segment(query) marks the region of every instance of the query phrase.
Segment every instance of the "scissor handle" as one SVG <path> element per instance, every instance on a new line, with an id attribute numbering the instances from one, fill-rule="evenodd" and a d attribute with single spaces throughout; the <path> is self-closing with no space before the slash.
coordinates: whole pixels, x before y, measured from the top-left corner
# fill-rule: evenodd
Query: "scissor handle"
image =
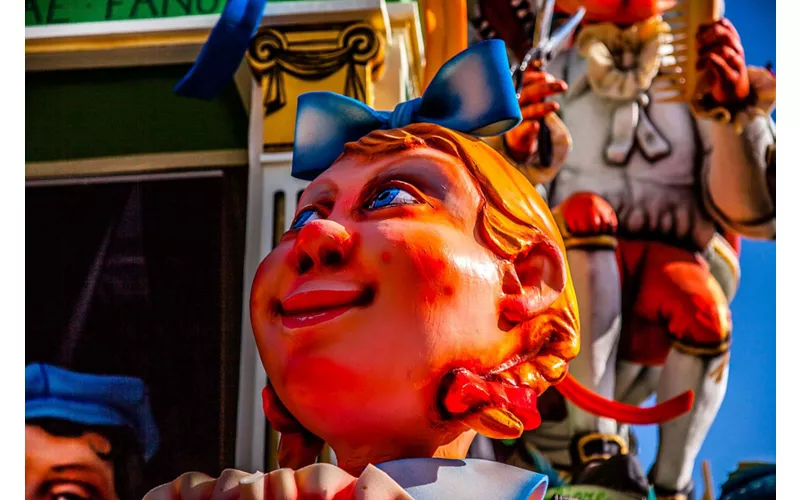
<path id="1" fill-rule="evenodd" d="M 542 168 L 549 168 L 553 162 L 553 144 L 551 131 L 546 123 L 544 118 L 539 118 L 539 131 L 537 137 L 537 145 L 539 156 L 539 166 Z"/>
<path id="2" fill-rule="evenodd" d="M 552 134 L 543 117 L 538 120 L 539 126 L 539 130 L 537 136 L 537 141 L 540 167 L 547 168 L 552 165 L 553 157 L 553 153 Z M 523 80 L 522 76 L 527 69 L 530 61 L 535 59 L 527 57 L 534 52 L 532 49 L 519 65 L 512 66 L 511 70 L 517 94 L 517 99 L 519 99 L 521 94 Z M 530 69 L 534 71 L 542 71 L 542 67 L 531 67 Z"/>

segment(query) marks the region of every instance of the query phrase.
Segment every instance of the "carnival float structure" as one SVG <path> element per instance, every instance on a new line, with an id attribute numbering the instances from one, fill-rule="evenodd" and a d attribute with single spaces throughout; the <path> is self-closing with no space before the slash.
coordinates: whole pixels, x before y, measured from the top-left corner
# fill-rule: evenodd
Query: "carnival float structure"
<path id="1" fill-rule="evenodd" d="M 44 276 L 73 271 L 56 306 L 45 302 L 48 291 L 34 287 L 26 298 L 43 305 L 31 309 L 26 339 L 30 359 L 98 372 L 120 369 L 144 380 L 151 387 L 153 409 L 164 440 L 147 479 L 151 488 L 191 469 L 217 474 L 226 468 L 268 471 L 278 469 L 279 426 L 294 444 L 285 403 L 304 411 L 297 394 L 269 389 L 262 359 L 267 359 L 280 384 L 285 362 L 258 351 L 270 331 L 252 332 L 251 317 L 252 277 L 297 219 L 298 204 L 313 175 L 303 173 L 296 157 L 298 138 L 318 137 L 340 117 L 300 126 L 299 96 L 326 90 L 379 110 L 396 110 L 383 119 L 429 139 L 449 132 L 414 129 L 419 100 L 443 66 L 479 38 L 505 40 L 508 60 L 522 67 L 515 82 L 525 125 L 485 142 L 537 187 L 552 210 L 536 224 L 556 224 L 575 287 L 568 281 L 568 302 L 581 308 L 583 348 L 566 376 L 566 364 L 576 353 L 549 360 L 561 369 L 541 401 L 557 416 L 523 439 L 549 461 L 519 464 L 570 481 L 602 469 L 604 477 L 584 481 L 614 498 L 689 498 L 693 489 L 686 477 L 703 436 L 664 445 L 660 461 L 679 462 L 678 471 L 662 468 L 655 494 L 644 477 L 620 477 L 608 463 L 631 448 L 628 424 L 674 422 L 661 431 L 685 435 L 687 426 L 708 428 L 724 391 L 730 330 L 726 307 L 738 283 L 737 234 L 774 239 L 774 195 L 760 187 L 775 135 L 768 118 L 775 82 L 759 71 L 721 107 L 705 102 L 709 117 L 733 126 L 699 131 L 689 106 L 695 99 L 683 68 L 661 82 L 676 100 L 665 115 L 651 114 L 649 87 L 664 61 L 659 45 L 670 28 L 650 2 L 633 2 L 630 20 L 607 19 L 604 2 L 497 2 L 492 13 L 488 2 L 351 0 L 261 2 L 111 0 L 103 4 L 26 3 L 26 180 L 33 246 L 63 255 L 39 271 Z M 692 284 L 702 277 L 700 296 L 710 303 L 712 327 L 674 330 L 653 324 L 647 346 L 629 340 L 655 315 L 620 275 L 631 270 L 618 265 L 620 244 L 631 254 L 647 246 L 666 261 L 687 261 Z M 663 166 L 644 175 L 645 192 L 666 203 L 643 215 L 613 179 L 629 176 L 628 162 Z M 240 18 L 255 20 L 240 31 L 226 69 L 201 64 L 204 54 L 212 60 L 214 30 L 225 30 L 234 5 Z M 512 438 L 535 426 L 521 417 L 462 415 L 467 426 L 492 438 Z M 739 173 L 725 178 L 715 174 L 708 135 L 751 152 L 730 158 Z M 453 373 L 451 382 L 463 392 L 505 383 L 524 391 L 506 378 L 477 379 L 468 371 Z M 676 137 L 658 124 L 678 108 L 692 135 Z M 581 124 L 582 104 L 611 125 L 602 133 Z M 721 20 L 713 7 L 690 17 L 692 30 Z M 541 71 L 552 59 L 559 82 L 522 74 L 528 64 Z M 698 372 L 701 382 L 656 382 L 676 370 Z M 588 79 L 569 80 L 581 71 L 577 53 L 597 63 Z M 316 442 L 312 459 L 337 463 L 328 446 Z M 638 405 L 659 386 L 659 406 L 639 410 L 624 403 Z M 559 117 L 544 98 L 561 93 L 569 86 Z M 634 68 L 635 79 L 616 78 L 617 63 Z M 322 434 L 336 437 L 337 431 L 304 414 Z M 285 452 L 282 460 L 302 467 L 310 459 Z M 75 228 L 75 215 L 103 220 Z M 599 183 L 591 166 L 600 162 L 608 167 Z M 693 391 L 701 400 L 704 413 L 690 410 Z M 672 67 L 686 67 L 686 54 L 676 54 Z M 180 80 L 177 92 L 208 100 L 186 99 L 171 92 Z M 220 81 L 205 89 L 192 86 L 215 78 Z M 750 193 L 737 198 L 713 196 L 725 192 Z M 66 250 L 72 246 L 84 249 L 78 258 Z M 379 125 L 347 139 L 357 141 Z M 317 153 L 303 144 L 304 159 Z M 358 111 L 342 105 L 342 117 Z M 148 321 L 131 322 L 143 310 Z M 186 386 L 203 387 L 194 396 Z"/>

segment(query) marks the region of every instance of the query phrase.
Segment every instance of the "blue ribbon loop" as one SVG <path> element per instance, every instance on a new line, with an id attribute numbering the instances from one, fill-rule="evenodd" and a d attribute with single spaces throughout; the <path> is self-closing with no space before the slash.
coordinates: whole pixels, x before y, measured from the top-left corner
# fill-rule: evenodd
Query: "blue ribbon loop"
<path id="1" fill-rule="evenodd" d="M 197 59 L 189 71 L 173 90 L 179 96 L 210 100 L 217 96 L 231 81 L 247 50 L 250 40 L 260 25 L 267 0 L 228 0 L 220 18 L 212 30 Z"/>
<path id="2" fill-rule="evenodd" d="M 445 63 L 436 74 L 422 97 L 398 104 L 392 112 L 377 111 L 357 100 L 330 92 L 311 92 L 299 95 L 291 176 L 304 180 L 312 180 L 328 168 L 343 152 L 345 143 L 357 140 L 374 130 L 398 128 L 414 123 L 432 123 L 449 129 L 476 136 L 495 136 L 508 131 L 521 122 L 521 113 L 511 75 L 505 45 L 501 40 L 488 40 L 471 46 Z"/>

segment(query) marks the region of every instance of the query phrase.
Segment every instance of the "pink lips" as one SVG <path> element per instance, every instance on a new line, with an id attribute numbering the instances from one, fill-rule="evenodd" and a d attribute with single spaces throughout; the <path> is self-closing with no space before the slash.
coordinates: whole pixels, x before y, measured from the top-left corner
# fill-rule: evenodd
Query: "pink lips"
<path id="1" fill-rule="evenodd" d="M 363 304 L 368 297 L 369 290 L 351 283 L 345 283 L 334 281 L 315 280 L 302 283 L 293 288 L 281 304 L 281 319 L 284 326 L 289 329 L 314 326 L 339 316 L 354 307 Z"/>

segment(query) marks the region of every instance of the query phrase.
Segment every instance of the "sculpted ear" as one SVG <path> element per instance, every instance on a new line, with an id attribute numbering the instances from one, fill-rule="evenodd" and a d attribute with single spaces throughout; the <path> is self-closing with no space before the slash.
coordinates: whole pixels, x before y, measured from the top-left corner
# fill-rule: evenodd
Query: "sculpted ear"
<path id="1" fill-rule="evenodd" d="M 517 324 L 528 320 L 550 307 L 563 291 L 566 284 L 566 260 L 558 247 L 553 241 L 545 240 L 534 245 L 526 254 L 520 255 L 506 271 L 504 278 L 503 290 L 506 295 L 501 301 L 500 308 L 501 317 L 509 323 Z"/>

